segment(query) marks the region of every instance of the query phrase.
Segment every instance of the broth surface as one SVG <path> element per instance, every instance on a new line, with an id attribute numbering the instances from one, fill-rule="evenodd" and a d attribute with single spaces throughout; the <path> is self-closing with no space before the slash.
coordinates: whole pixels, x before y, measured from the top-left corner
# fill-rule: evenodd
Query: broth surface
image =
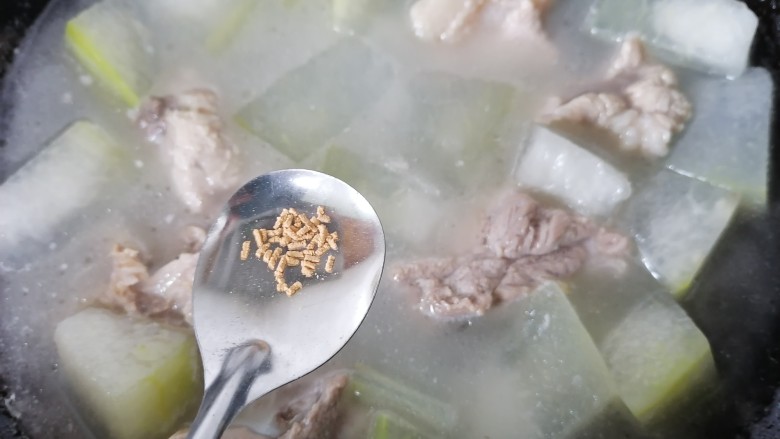
<path id="1" fill-rule="evenodd" d="M 58 322 L 86 306 L 108 287 L 109 253 L 115 243 L 131 245 L 150 257 L 151 270 L 161 267 L 182 251 L 180 230 L 192 225 L 208 228 L 213 213 L 193 214 L 175 197 L 158 151 L 133 124 L 134 112 L 106 98 L 95 78 L 82 69 L 63 45 L 64 23 L 92 1 L 54 2 L 31 31 L 7 77 L 3 98 L 12 106 L 6 147 L 0 160 L 0 175 L 10 175 L 74 120 L 87 119 L 107 129 L 131 153 L 132 180 L 107 189 L 95 203 L 53 231 L 45 231 L 0 261 L 0 372 L 13 390 L 13 407 L 20 412 L 34 437 L 88 437 L 87 428 L 74 410 L 62 376 L 52 336 Z M 361 37 L 371 48 L 391 61 L 395 73 L 387 91 L 335 138 L 366 145 L 364 156 L 389 162 L 400 147 L 393 142 L 394 127 L 386 124 L 402 95 L 399 87 L 422 72 L 439 72 L 482 81 L 496 81 L 515 88 L 508 125 L 500 127 L 494 161 L 474 171 L 481 183 L 454 189 L 428 176 L 406 175 L 410 191 L 425 187 L 435 205 L 421 205 L 421 212 L 431 212 L 437 219 L 426 233 L 411 242 L 396 237 L 421 226 L 416 215 L 391 215 L 387 266 L 422 256 L 446 255 L 462 251 L 477 234 L 480 217 L 493 193 L 505 186 L 530 124 L 549 96 L 568 96 L 599 80 L 618 47 L 588 38 L 580 28 L 589 7 L 588 1 L 559 0 L 545 18 L 545 30 L 558 52 L 553 57 L 541 47 L 524 47 L 508 54 L 505 47 L 431 45 L 418 41 L 408 27 L 406 14 L 386 13 Z M 319 376 L 366 362 L 430 396 L 450 403 L 462 415 L 457 421 L 458 437 L 507 437 L 520 431 L 538 435 L 523 419 L 501 419 L 495 413 L 506 413 L 506 403 L 534 405 L 538 400 L 521 392 L 498 393 L 506 377 L 507 330 L 519 324 L 512 304 L 481 317 L 455 322 L 433 320 L 418 312 L 413 299 L 397 287 L 388 268 L 367 319 L 345 349 L 314 374 Z M 142 23 L 150 29 L 150 52 L 157 63 L 150 95 L 168 95 L 201 86 L 216 90 L 227 136 L 235 143 L 242 157 L 242 181 L 275 169 L 316 165 L 316 153 L 298 164 L 238 125 L 232 116 L 289 72 L 347 36 L 332 29 L 330 2 L 273 0 L 252 13 L 225 50 L 215 55 L 193 41 L 187 31 L 177 32 L 161 16 L 147 15 Z M 618 313 L 641 299 L 631 287 L 661 288 L 634 254 L 628 264 L 634 268 L 618 279 L 585 271 L 573 279 L 570 299 L 581 316 Z M 596 155 L 617 162 L 638 190 L 662 164 L 623 158 L 583 137 L 573 136 Z M 263 429 L 262 411 L 275 402 L 272 394 L 240 418 L 242 423 Z M 621 407 L 611 418 L 592 427 L 606 437 L 623 428 Z M 610 327 L 587 327 L 597 344 Z M 421 150 L 410 154 L 412 164 L 426 163 L 426 152 Z M 601 218 L 600 223 L 621 229 L 614 219 Z M 356 68 L 352 73 L 359 78 L 363 71 Z M 489 398 L 490 390 L 501 397 Z"/>

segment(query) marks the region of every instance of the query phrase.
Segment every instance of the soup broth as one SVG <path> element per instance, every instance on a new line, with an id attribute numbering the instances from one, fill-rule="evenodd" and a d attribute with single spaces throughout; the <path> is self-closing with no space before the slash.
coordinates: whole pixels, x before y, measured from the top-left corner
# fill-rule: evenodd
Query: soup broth
<path id="1" fill-rule="evenodd" d="M 592 178 L 623 179 L 630 192 L 582 207 L 553 191 L 527 184 L 518 173 L 553 97 L 569 100 L 584 93 L 616 86 L 604 77 L 622 44 L 595 38 L 582 29 L 600 2 L 558 0 L 544 13 L 541 40 L 501 39 L 475 28 L 455 43 L 420 40 L 409 21 L 414 1 L 354 1 L 357 12 L 339 10 L 344 1 L 275 0 L 240 2 L 103 0 L 140 26 L 143 37 L 137 48 L 147 64 L 117 67 L 142 69 L 149 83 L 131 106 L 77 59 L 65 40 L 66 24 L 95 1 L 53 2 L 30 33 L 6 79 L 3 97 L 11 108 L 0 170 L 10 177 L 77 120 L 91 121 L 117 142 L 124 154 L 91 199 L 58 220 L 46 220 L 46 210 L 11 220 L 43 225 L 39 231 L 0 235 L 0 374 L 9 381 L 13 406 L 34 437 L 101 437 L 101 428 L 62 370 L 53 335 L 60 322 L 89 306 L 110 287 L 111 250 L 116 243 L 139 250 L 153 273 L 186 250 L 183 233 L 190 225 L 208 229 L 217 209 L 194 210 L 181 201 L 160 148 L 135 123 L 145 97 L 175 95 L 200 87 L 215 91 L 224 135 L 236 147 L 239 184 L 277 168 L 306 167 L 337 175 L 366 195 L 379 214 L 387 235 L 387 267 L 368 317 L 343 350 L 315 373 L 254 403 L 235 422 L 267 436 L 282 434 L 272 420 L 292 390 L 342 370 L 350 374 L 338 437 L 642 437 L 654 434 L 675 435 L 673 420 L 717 394 L 718 380 L 707 340 L 678 305 L 737 209 L 752 212 L 764 210 L 766 180 L 728 182 L 705 170 L 686 171 L 690 159 L 676 154 L 676 147 L 697 148 L 703 123 L 717 125 L 720 111 L 699 107 L 714 90 L 737 84 L 765 101 L 743 100 L 726 114 L 750 113 L 750 123 L 712 150 L 727 163 L 743 163 L 729 146 L 748 137 L 755 150 L 767 150 L 772 83 L 765 71 L 752 68 L 734 80 L 673 63 L 668 67 L 683 79 L 678 89 L 694 104 L 688 131 L 672 135 L 670 158 L 649 158 L 617 149 L 615 137 L 576 123 L 550 124 L 554 141 L 568 155 L 568 142 L 588 158 L 573 162 L 571 170 L 585 169 L 568 191 Z M 398 266 L 424 258 L 465 255 L 481 244 L 482 223 L 500 194 L 520 188 L 546 206 L 589 215 L 594 224 L 631 238 L 631 252 L 612 267 L 588 262 L 575 275 L 537 286 L 522 297 L 461 318 L 438 318 L 422 313 L 416 296 L 394 278 Z M 399 420 L 418 436 L 380 436 L 382 422 Z M 24 206 L 36 193 L 19 193 L 4 210 Z M 224 191 L 208 201 L 219 207 L 231 194 Z M 651 64 L 670 58 L 651 49 Z M 76 181 L 61 181 L 63 197 Z M 643 380 L 659 394 L 633 384 Z M 360 387 L 384 389 L 379 397 Z M 590 174 L 587 162 L 604 174 Z"/>

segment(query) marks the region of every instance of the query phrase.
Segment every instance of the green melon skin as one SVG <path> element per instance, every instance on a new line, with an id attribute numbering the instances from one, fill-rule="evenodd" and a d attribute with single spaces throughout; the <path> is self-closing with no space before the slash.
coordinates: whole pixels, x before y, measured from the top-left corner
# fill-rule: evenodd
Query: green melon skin
<path id="1" fill-rule="evenodd" d="M 149 31 L 136 20 L 133 10 L 104 0 L 89 7 L 67 22 L 65 29 L 65 42 L 81 65 L 98 80 L 100 84 L 129 107 L 136 107 L 140 101 L 140 96 L 147 92 L 151 84 L 151 77 L 153 73 L 152 57 L 148 51 L 149 44 L 147 40 Z"/>
<path id="2" fill-rule="evenodd" d="M 698 391 L 714 378 L 716 368 L 708 341 L 681 307 L 663 293 L 659 292 L 640 303 L 606 336 L 600 346 L 601 351 L 618 387 L 620 395 L 635 417 L 643 424 L 650 424 L 668 415 L 673 408 L 696 395 Z"/>
<path id="3" fill-rule="evenodd" d="M 107 432 L 112 439 L 151 439 L 168 437 L 199 402 L 202 383 L 197 347 L 192 331 L 167 326 L 148 320 L 116 314 L 110 311 L 96 308 L 88 308 L 60 322 L 56 328 L 54 338 L 60 359 L 60 365 L 80 407 L 85 410 L 84 417 L 96 421 L 98 429 Z"/>

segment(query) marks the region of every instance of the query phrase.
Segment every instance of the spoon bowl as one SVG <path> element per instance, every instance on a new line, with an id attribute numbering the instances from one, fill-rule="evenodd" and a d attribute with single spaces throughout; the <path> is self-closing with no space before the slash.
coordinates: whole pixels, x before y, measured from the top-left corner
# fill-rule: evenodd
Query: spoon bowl
<path id="1" fill-rule="evenodd" d="M 244 406 L 269 392 L 314 370 L 336 354 L 352 336 L 364 319 L 376 293 L 385 258 L 384 234 L 376 213 L 363 196 L 341 180 L 318 172 L 306 170 L 284 170 L 263 175 L 244 185 L 228 202 L 208 234 L 199 259 L 193 290 L 193 312 L 195 332 L 203 361 L 206 395 L 189 437 L 216 438 L 221 433 L 235 414 Z M 241 260 L 242 242 L 253 241 L 252 229 L 260 228 L 271 229 L 282 209 L 293 208 L 308 216 L 313 216 L 318 206 L 322 206 L 331 219 L 328 229 L 339 234 L 338 250 L 329 252 L 336 257 L 335 269 L 329 274 L 320 269 L 312 279 L 298 276 L 299 270 L 287 269 L 287 283 L 301 281 L 303 288 L 291 297 L 277 291 L 273 270 L 256 257 L 254 243 L 247 260 Z"/>

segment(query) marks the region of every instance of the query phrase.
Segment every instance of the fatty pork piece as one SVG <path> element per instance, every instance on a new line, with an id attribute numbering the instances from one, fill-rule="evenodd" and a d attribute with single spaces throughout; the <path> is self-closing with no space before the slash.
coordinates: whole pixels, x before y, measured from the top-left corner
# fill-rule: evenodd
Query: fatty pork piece
<path id="1" fill-rule="evenodd" d="M 586 218 L 557 209 L 545 208 L 528 195 L 520 192 L 514 192 L 499 200 L 498 207 L 487 216 L 482 233 L 482 244 L 471 253 L 457 257 L 431 258 L 404 264 L 397 268 L 394 278 L 417 293 L 420 299 L 420 309 L 428 315 L 446 317 L 468 317 L 481 315 L 491 308 L 503 302 L 510 301 L 530 292 L 546 281 L 564 279 L 576 273 L 589 258 L 601 259 L 622 258 L 629 253 L 629 239 L 599 227 Z"/>
<path id="2" fill-rule="evenodd" d="M 541 23 L 543 15 L 552 0 L 419 0 L 411 7 L 410 16 L 415 33 L 421 40 L 432 41 L 456 42 L 477 28 L 498 35 L 503 38 L 510 39 L 520 38 L 546 40 Z"/>
<path id="3" fill-rule="evenodd" d="M 150 275 L 147 266 L 141 261 L 139 251 L 116 244 L 111 253 L 113 267 L 108 290 L 99 298 L 99 302 L 110 307 L 121 309 L 129 315 L 138 314 L 148 316 L 169 316 L 179 318 L 192 326 L 192 288 L 199 254 L 185 252 Z"/>
<path id="4" fill-rule="evenodd" d="M 339 424 L 341 396 L 348 382 L 348 376 L 342 372 L 319 379 L 292 400 L 277 413 L 275 421 L 280 431 L 285 431 L 279 439 L 327 439 L 335 437 Z"/>
<path id="5" fill-rule="evenodd" d="M 671 69 L 648 61 L 643 43 L 636 37 L 629 37 L 622 45 L 606 77 L 607 91 L 586 93 L 565 102 L 556 98 L 551 104 L 552 109 L 541 116 L 540 121 L 546 123 L 562 121 L 590 125 L 604 130 L 618 138 L 621 149 L 630 152 L 637 152 L 648 158 L 667 156 L 673 135 L 682 131 L 692 114 L 692 105 L 678 89 L 677 77 Z"/>
<path id="6" fill-rule="evenodd" d="M 468 255 L 459 257 L 425 259 L 402 265 L 396 271 L 394 279 L 416 291 L 419 296 L 419 307 L 422 312 L 431 316 L 452 317 L 466 317 L 482 315 L 496 303 L 494 293 L 507 271 L 509 262 L 500 258 L 491 258 L 484 255 Z"/>
<path id="7" fill-rule="evenodd" d="M 202 212 L 215 208 L 215 198 L 235 188 L 239 180 L 239 172 L 236 157 L 237 151 L 234 145 L 223 135 L 223 124 L 217 112 L 217 95 L 212 91 L 201 89 L 195 89 L 176 95 L 161 97 L 150 97 L 141 107 L 138 118 L 138 125 L 145 131 L 147 138 L 163 149 L 171 165 L 171 181 L 176 192 L 185 205 L 194 212 Z"/>

